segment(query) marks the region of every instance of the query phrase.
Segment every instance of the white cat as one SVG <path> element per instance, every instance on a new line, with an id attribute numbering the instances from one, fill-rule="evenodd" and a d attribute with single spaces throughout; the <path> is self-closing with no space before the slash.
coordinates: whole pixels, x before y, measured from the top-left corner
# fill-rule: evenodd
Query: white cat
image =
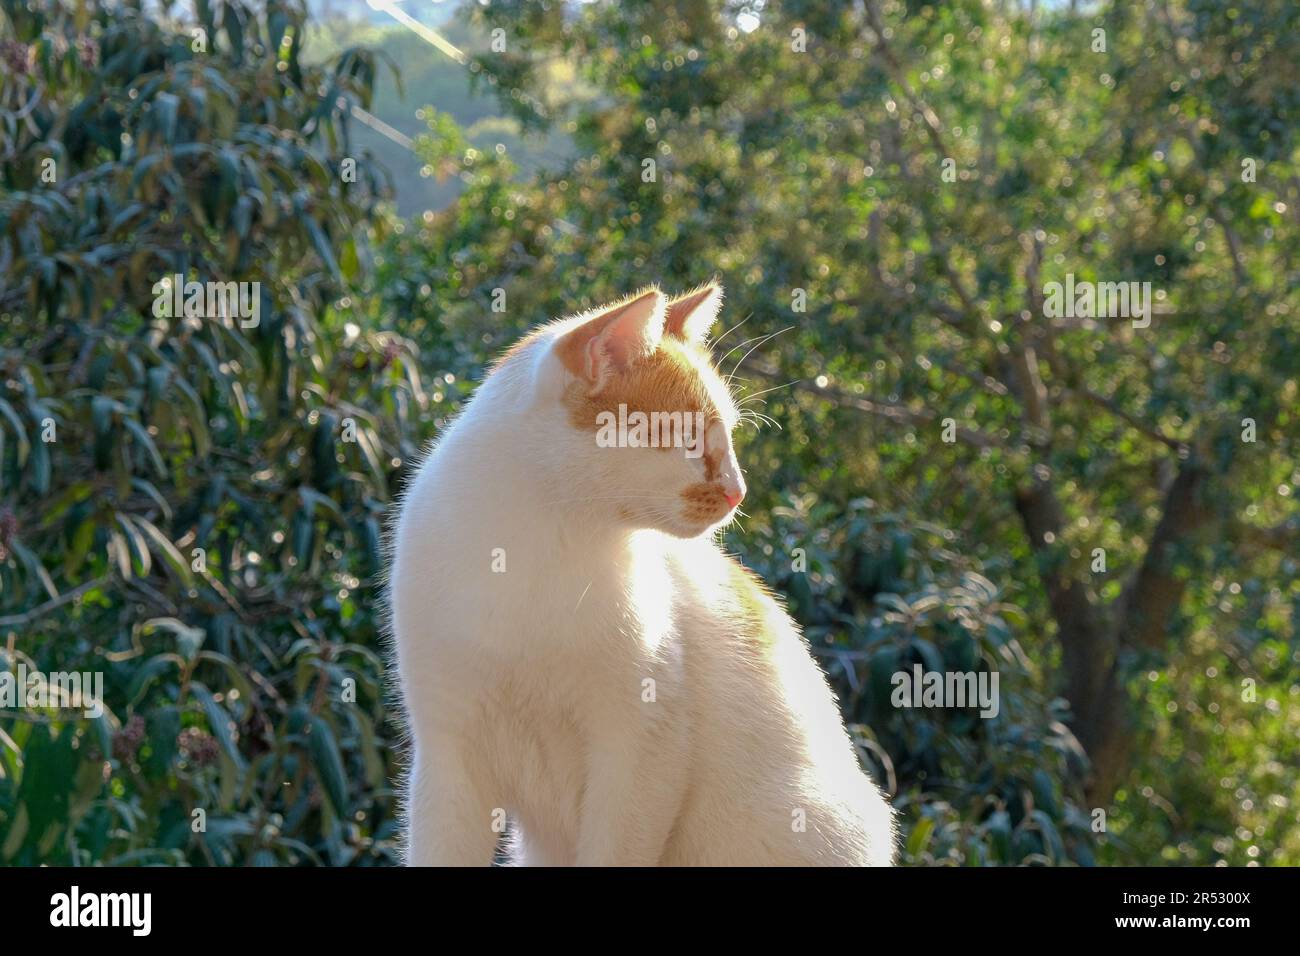
<path id="1" fill-rule="evenodd" d="M 521 862 L 538 865 L 890 865 L 896 843 L 892 809 L 862 769 L 827 683 L 793 621 L 752 576 L 716 545 L 713 532 L 729 520 L 746 490 L 730 441 L 738 410 L 700 343 L 717 316 L 722 290 L 711 284 L 670 303 L 656 290 L 533 331 L 500 361 L 435 447 L 404 495 L 395 535 L 391 584 L 392 625 L 413 750 L 406 790 L 407 859 L 411 864 L 484 865 L 492 862 L 508 816 Z M 613 447 L 598 438 L 599 421 L 636 412 L 682 413 L 666 421 L 704 421 L 704 447 L 692 447 L 678 426 L 665 426 L 659 447 Z"/>

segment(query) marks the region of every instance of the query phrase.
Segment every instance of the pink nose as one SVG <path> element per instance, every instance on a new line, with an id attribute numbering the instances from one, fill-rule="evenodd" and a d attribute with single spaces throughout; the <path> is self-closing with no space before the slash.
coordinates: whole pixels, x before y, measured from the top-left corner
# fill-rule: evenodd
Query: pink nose
<path id="1" fill-rule="evenodd" d="M 743 500 L 744 494 L 743 490 L 738 490 L 734 492 L 724 491 L 724 496 L 726 499 L 730 508 L 734 508 Z"/>

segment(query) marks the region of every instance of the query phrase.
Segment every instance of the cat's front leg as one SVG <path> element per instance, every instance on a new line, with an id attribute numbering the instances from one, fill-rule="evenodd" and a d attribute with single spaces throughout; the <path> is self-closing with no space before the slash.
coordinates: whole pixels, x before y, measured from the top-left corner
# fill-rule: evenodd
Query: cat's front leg
<path id="1" fill-rule="evenodd" d="M 480 776 L 459 747 L 443 736 L 417 734 L 411 769 L 408 777 L 405 810 L 407 830 L 406 863 L 410 866 L 486 866 L 492 863 L 499 838 L 499 826 L 493 826 L 504 819 L 504 811 L 492 807 L 481 785 Z"/>
<path id="2" fill-rule="evenodd" d="M 586 785 L 582 805 L 577 858 L 578 866 L 653 866 L 659 863 L 682 804 L 687 779 L 688 753 L 685 726 L 666 713 L 652 708 L 664 706 L 649 702 L 634 708 L 619 708 L 591 731 Z"/>

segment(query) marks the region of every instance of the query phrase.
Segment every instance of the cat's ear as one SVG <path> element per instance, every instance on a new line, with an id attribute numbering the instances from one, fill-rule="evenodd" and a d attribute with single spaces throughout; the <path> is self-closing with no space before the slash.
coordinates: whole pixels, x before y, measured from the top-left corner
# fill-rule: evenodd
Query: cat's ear
<path id="1" fill-rule="evenodd" d="M 701 343 L 716 320 L 722 303 L 723 291 L 721 285 L 713 281 L 668 303 L 665 325 L 665 333 L 680 339 L 695 343 Z"/>
<path id="2" fill-rule="evenodd" d="M 559 339 L 555 348 L 561 361 L 570 372 L 591 384 L 593 391 L 598 391 L 611 375 L 625 371 L 638 361 L 654 353 L 663 335 L 666 299 L 657 289 L 651 288 L 628 299 L 600 309 Z"/>

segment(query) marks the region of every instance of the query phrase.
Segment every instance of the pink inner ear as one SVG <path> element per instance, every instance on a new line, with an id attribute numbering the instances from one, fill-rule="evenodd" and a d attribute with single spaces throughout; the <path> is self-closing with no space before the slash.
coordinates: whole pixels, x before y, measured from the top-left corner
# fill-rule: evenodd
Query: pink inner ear
<path id="1" fill-rule="evenodd" d="M 716 319 L 722 302 L 722 289 L 715 284 L 711 283 L 668 304 L 665 325 L 665 333 L 687 341 L 701 342 Z"/>
<path id="2" fill-rule="evenodd" d="M 585 356 L 585 376 L 592 381 L 599 381 L 601 377 L 603 350 L 601 336 L 595 336 L 587 341 Z"/>
<path id="3" fill-rule="evenodd" d="M 636 298 L 598 313 L 563 337 L 557 345 L 558 355 L 571 372 L 584 378 L 599 388 L 609 375 L 626 369 L 640 358 L 654 352 L 663 333 L 664 311 L 664 297 L 656 290 L 650 290 Z"/>
<path id="4" fill-rule="evenodd" d="M 638 359 L 653 352 L 657 346 L 663 331 L 662 296 L 655 295 L 635 300 L 617 315 L 597 338 L 596 342 L 607 353 L 612 364 L 618 369 L 624 369 Z"/>

